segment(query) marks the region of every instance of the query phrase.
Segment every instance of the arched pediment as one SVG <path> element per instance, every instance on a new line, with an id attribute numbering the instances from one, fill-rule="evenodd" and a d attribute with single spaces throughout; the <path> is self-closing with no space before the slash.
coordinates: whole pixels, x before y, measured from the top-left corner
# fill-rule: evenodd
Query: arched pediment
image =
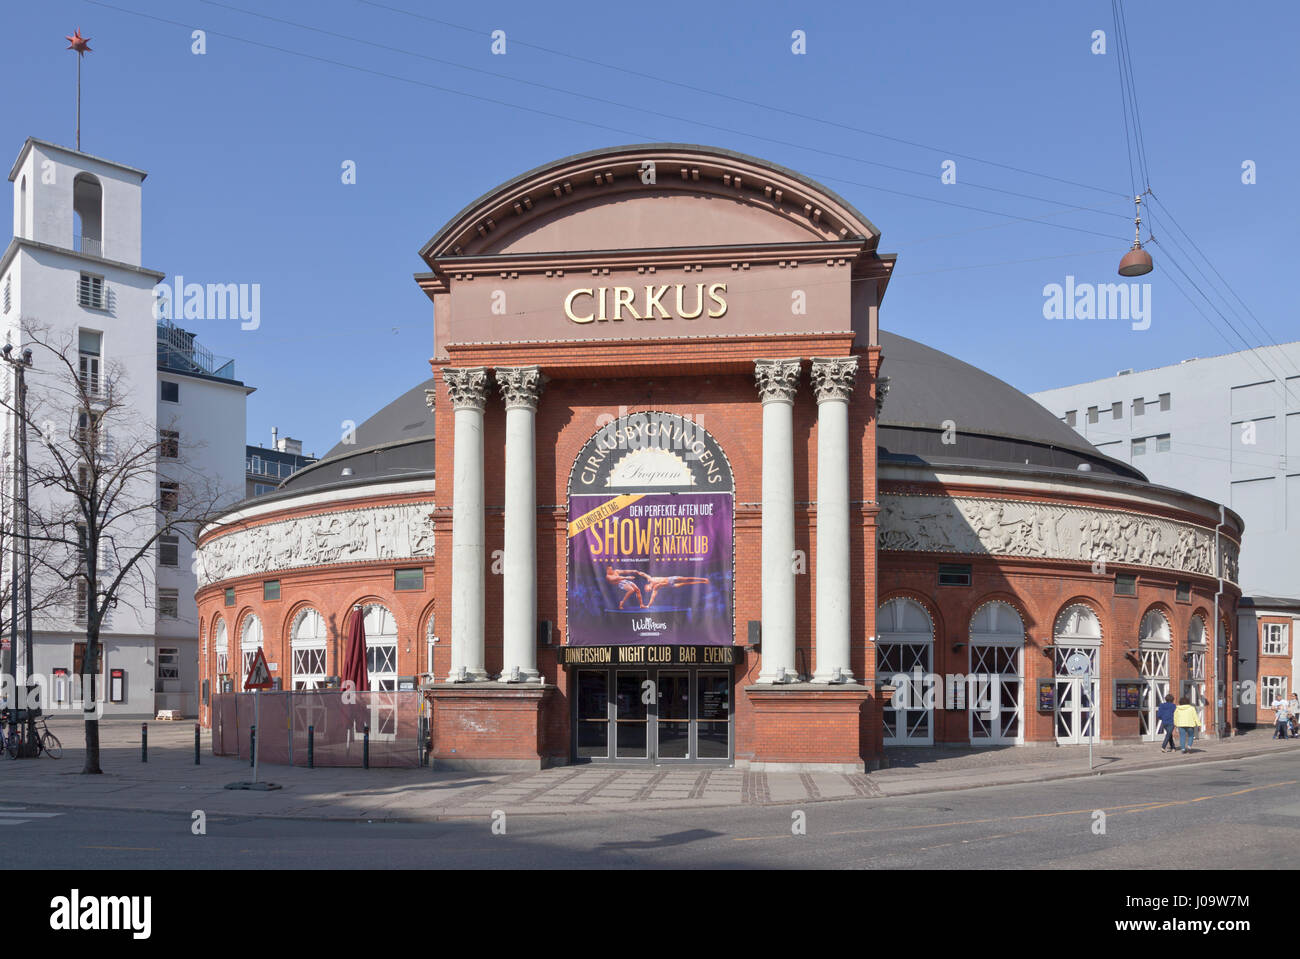
<path id="1" fill-rule="evenodd" d="M 865 249 L 875 249 L 880 233 L 865 217 L 832 191 L 798 174 L 762 160 L 722 149 L 676 144 L 649 144 L 607 149 L 565 158 L 516 177 L 468 205 L 428 242 L 420 253 L 431 267 L 442 257 L 545 254 L 598 250 L 657 249 L 677 247 L 753 246 L 865 240 Z"/>

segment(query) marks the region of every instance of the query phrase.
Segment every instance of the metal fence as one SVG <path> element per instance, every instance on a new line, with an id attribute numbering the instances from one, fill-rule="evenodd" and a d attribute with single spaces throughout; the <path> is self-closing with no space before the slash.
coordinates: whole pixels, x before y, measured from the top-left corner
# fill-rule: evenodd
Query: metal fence
<path id="1" fill-rule="evenodd" d="M 421 693 L 414 691 L 390 692 L 355 692 L 339 690 L 313 690 L 226 694 L 212 696 L 212 748 L 215 755 L 250 759 L 250 733 L 256 710 L 260 710 L 257 724 L 258 762 L 286 765 L 307 766 L 309 759 L 308 736 L 312 728 L 312 760 L 315 765 L 336 767 L 363 766 L 365 725 L 369 726 L 369 765 L 380 767 L 414 767 L 420 765 L 424 722 Z M 260 695 L 260 705 L 253 702 Z"/>

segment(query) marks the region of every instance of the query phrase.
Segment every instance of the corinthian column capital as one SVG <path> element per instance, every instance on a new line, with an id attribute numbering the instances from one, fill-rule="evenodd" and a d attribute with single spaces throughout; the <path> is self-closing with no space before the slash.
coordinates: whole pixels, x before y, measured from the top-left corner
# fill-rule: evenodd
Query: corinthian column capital
<path id="1" fill-rule="evenodd" d="M 521 408 L 535 411 L 546 381 L 538 366 L 523 366 L 525 367 L 500 368 L 494 369 L 494 378 L 500 391 L 504 397 L 506 409 Z"/>
<path id="2" fill-rule="evenodd" d="M 765 404 L 769 402 L 783 402 L 792 404 L 799 385 L 801 360 L 797 358 L 774 360 L 761 359 L 755 361 L 755 378 L 761 401 Z"/>
<path id="3" fill-rule="evenodd" d="M 811 368 L 811 380 L 818 403 L 830 400 L 848 400 L 854 388 L 858 367 L 858 356 L 835 358 L 813 358 Z"/>
<path id="4" fill-rule="evenodd" d="M 463 409 L 468 408 L 481 410 L 485 409 L 488 384 L 488 370 L 483 367 L 470 367 L 466 368 L 446 368 L 441 372 L 448 387 L 454 409 Z"/>

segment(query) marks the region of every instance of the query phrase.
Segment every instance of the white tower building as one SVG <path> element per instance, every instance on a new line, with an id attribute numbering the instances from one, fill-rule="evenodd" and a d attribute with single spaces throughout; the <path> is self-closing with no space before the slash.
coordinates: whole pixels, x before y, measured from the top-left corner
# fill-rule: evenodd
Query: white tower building
<path id="1" fill-rule="evenodd" d="M 153 289 L 166 275 L 142 266 L 142 170 L 29 137 L 8 175 L 14 190 L 13 237 L 0 259 L 0 337 L 21 348 L 24 327 L 36 325 L 50 337 L 78 343 L 81 374 L 96 383 L 112 364 L 123 369 L 126 390 L 113 398 L 126 402 L 137 430 L 157 433 L 165 448 L 156 468 L 140 478 L 137 494 L 156 503 L 170 492 L 170 453 L 229 492 L 229 503 L 241 498 L 244 485 L 245 405 L 249 389 L 234 378 L 233 362 L 210 356 L 189 333 L 155 317 Z M 105 715 L 152 715 L 162 708 L 196 716 L 198 633 L 190 549 L 183 539 L 161 541 L 144 572 L 144 585 L 112 611 L 102 634 Z M 32 671 L 47 683 L 46 708 L 73 707 L 74 686 L 57 682 L 60 669 L 76 676 L 84 653 L 84 600 L 36 616 Z M 51 404 L 57 372 L 37 368 L 27 375 L 29 395 Z M 32 488 L 30 496 L 33 512 L 54 492 Z M 4 431 L 7 454 L 13 443 L 14 425 L 10 416 Z M 0 617 L 6 639 L 11 631 L 7 608 Z M 7 543 L 14 517 L 1 516 Z M 11 390 L 9 370 L 0 369 L 5 388 Z"/>

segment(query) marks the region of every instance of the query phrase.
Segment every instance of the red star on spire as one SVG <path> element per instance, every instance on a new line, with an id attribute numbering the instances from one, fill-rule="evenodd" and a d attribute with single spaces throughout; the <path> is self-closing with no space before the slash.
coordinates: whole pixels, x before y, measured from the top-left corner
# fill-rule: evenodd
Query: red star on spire
<path id="1" fill-rule="evenodd" d="M 93 52 L 89 46 L 89 38 L 83 38 L 80 34 L 78 27 L 71 36 L 65 36 L 69 43 L 68 49 L 76 50 L 80 56 L 87 52 Z"/>

